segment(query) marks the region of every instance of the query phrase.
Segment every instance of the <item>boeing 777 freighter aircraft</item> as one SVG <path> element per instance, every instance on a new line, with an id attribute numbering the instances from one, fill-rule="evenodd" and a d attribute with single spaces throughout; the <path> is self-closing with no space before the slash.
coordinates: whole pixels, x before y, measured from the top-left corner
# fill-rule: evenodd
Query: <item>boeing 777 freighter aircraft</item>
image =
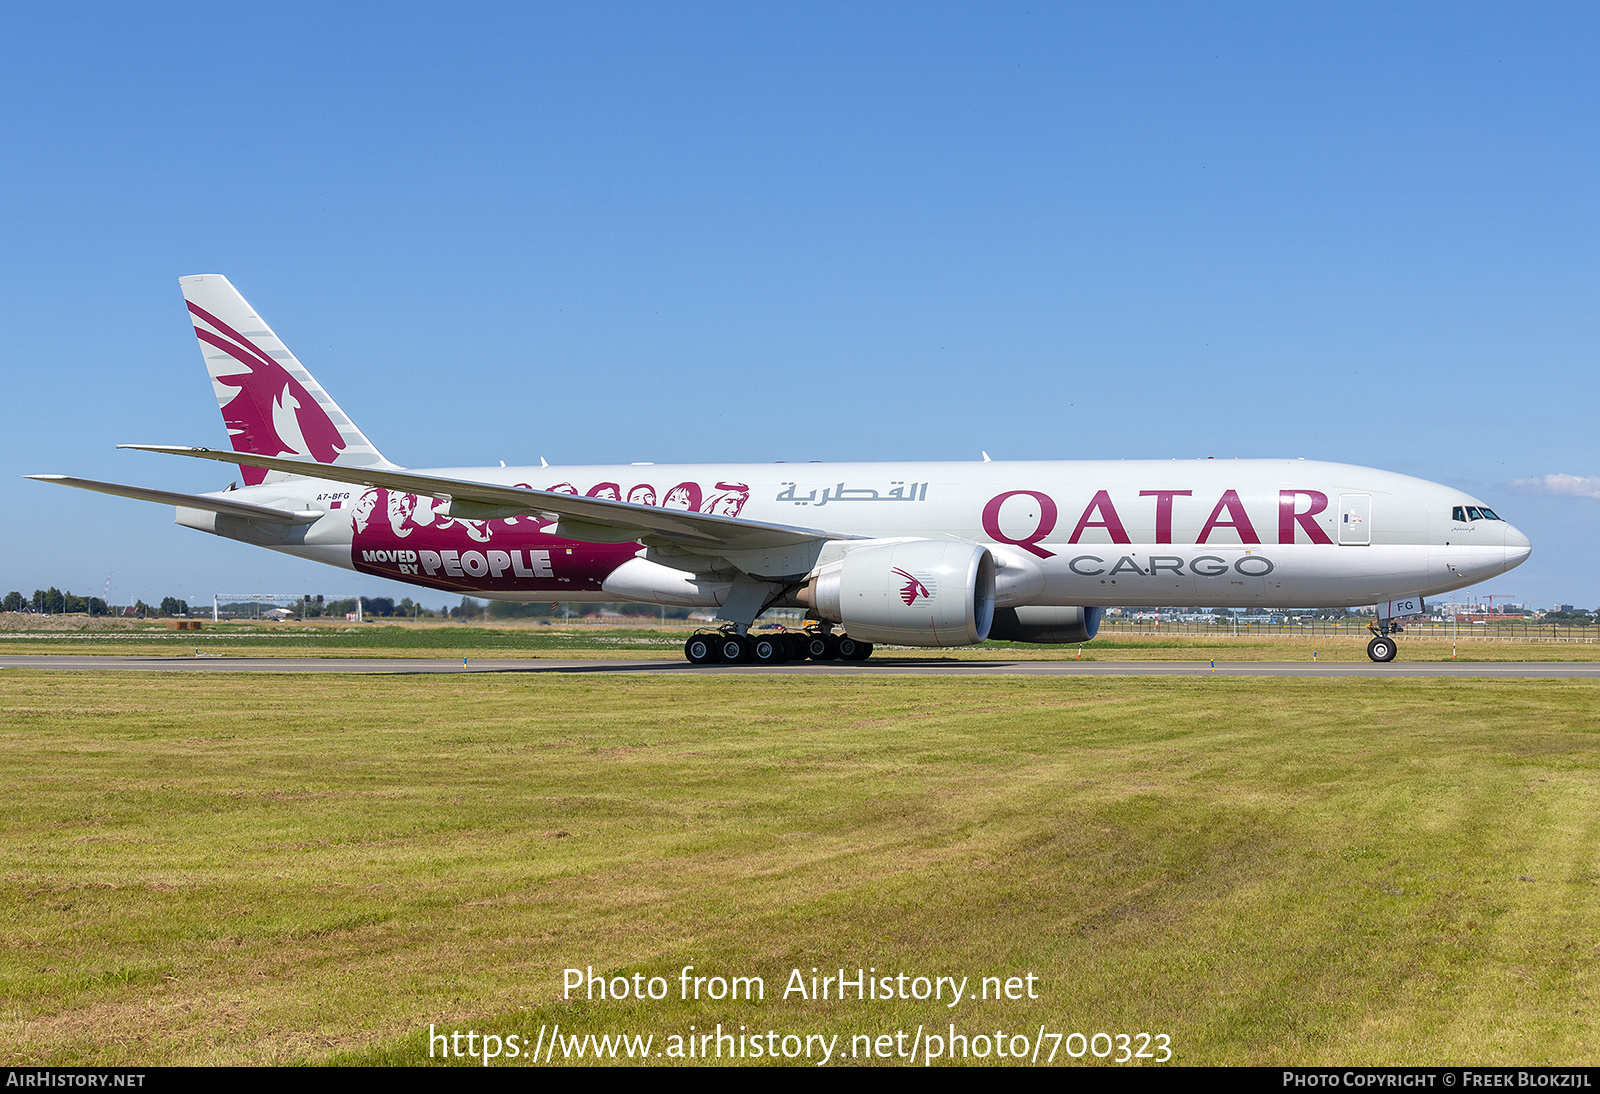
<path id="1" fill-rule="evenodd" d="M 225 537 L 424 587 L 512 601 L 628 601 L 715 609 L 726 627 L 688 640 L 685 655 L 695 663 L 867 657 L 876 642 L 930 647 L 967 645 L 989 637 L 1056 644 L 1093 638 L 1104 606 L 1379 606 L 1370 658 L 1393 659 L 1392 621 L 1422 611 L 1422 599 L 1509 571 L 1529 557 L 1530 541 L 1488 507 L 1450 487 L 1364 467 L 1300 460 L 1019 462 L 541 467 L 403 469 L 383 456 L 222 275 L 196 275 L 179 279 L 234 451 L 159 445 L 121 446 L 238 464 L 246 486 L 197 496 L 47 474 L 34 479 L 177 506 L 176 523 Z M 769 607 L 803 607 L 818 625 L 803 636 L 752 636 L 748 627 Z"/>

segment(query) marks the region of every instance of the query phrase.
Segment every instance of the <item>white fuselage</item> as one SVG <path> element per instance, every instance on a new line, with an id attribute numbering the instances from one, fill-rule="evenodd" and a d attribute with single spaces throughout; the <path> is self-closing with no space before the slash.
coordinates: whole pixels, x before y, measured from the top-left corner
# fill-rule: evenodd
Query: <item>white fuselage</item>
<path id="1" fill-rule="evenodd" d="M 959 539 L 988 547 L 997 561 L 997 605 L 1354 606 L 1454 590 L 1505 572 L 1529 557 L 1529 540 L 1502 519 L 1456 520 L 1452 512 L 1482 504 L 1452 487 L 1364 467 L 1303 460 L 1172 460 L 1148 461 L 679 465 L 435 469 L 428 475 L 610 498 L 871 539 Z M 314 559 L 425 586 L 508 600 L 617 600 L 714 605 L 728 593 L 727 559 L 635 543 L 598 545 L 550 535 L 551 522 L 525 516 L 485 521 L 452 520 L 430 499 L 317 480 L 276 476 L 225 496 L 277 508 L 325 511 L 315 522 L 287 530 L 181 508 L 178 522 Z M 761 576 L 793 578 L 851 549 L 852 541 L 835 541 L 820 555 L 736 559 L 736 569 Z"/>

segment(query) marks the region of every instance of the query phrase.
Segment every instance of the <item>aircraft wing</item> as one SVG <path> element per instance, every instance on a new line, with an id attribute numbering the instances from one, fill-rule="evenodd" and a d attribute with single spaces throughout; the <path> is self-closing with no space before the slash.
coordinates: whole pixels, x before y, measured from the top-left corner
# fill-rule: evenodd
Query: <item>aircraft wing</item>
<path id="1" fill-rule="evenodd" d="M 560 521 L 554 534 L 584 542 L 628 542 L 645 536 L 695 550 L 717 552 L 765 551 L 816 544 L 828 540 L 863 538 L 824 531 L 568 494 L 421 474 L 401 469 L 337 465 L 196 447 L 128 444 L 120 448 L 187 456 L 282 472 L 311 478 L 390 489 L 449 501 L 451 515 L 463 519 L 495 519 L 524 514 L 551 514 Z"/>
<path id="2" fill-rule="evenodd" d="M 52 474 L 24 476 L 30 479 L 141 500 L 283 524 L 293 525 L 313 523 L 325 514 L 319 511 L 296 512 L 202 495 L 194 495 Z"/>

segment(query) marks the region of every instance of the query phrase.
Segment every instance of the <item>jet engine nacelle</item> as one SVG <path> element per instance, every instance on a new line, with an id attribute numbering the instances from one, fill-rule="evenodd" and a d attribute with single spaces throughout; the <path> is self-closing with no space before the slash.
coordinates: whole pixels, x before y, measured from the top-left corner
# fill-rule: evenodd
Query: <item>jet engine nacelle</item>
<path id="1" fill-rule="evenodd" d="M 843 624 L 850 637 L 867 642 L 933 647 L 969 645 L 987 638 L 995 610 L 995 563 L 988 549 L 972 542 L 915 539 L 854 547 L 838 562 L 827 565 L 798 596 L 822 618 Z"/>
<path id="2" fill-rule="evenodd" d="M 997 609 L 989 637 L 1000 640 L 1056 644 L 1080 643 L 1093 639 L 1097 633 L 1103 612 L 1101 607 L 1020 606 L 1022 607 Z"/>

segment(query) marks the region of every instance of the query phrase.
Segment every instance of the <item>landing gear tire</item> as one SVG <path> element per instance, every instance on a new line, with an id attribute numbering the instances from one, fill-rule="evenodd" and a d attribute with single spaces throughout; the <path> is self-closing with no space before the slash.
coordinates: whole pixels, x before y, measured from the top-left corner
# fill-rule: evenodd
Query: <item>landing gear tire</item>
<path id="1" fill-rule="evenodd" d="M 1373 662 L 1384 663 L 1392 661 L 1396 656 L 1397 648 L 1393 639 L 1387 636 L 1379 636 L 1374 638 L 1368 643 L 1367 654 Z"/>
<path id="2" fill-rule="evenodd" d="M 863 661 L 870 657 L 873 647 L 871 643 L 857 641 L 847 636 L 838 639 L 838 655 L 841 660 L 850 661 Z"/>
<path id="3" fill-rule="evenodd" d="M 832 634 L 818 634 L 810 637 L 807 644 L 807 656 L 814 660 L 821 661 L 835 660 L 840 657 L 839 644 L 839 638 Z"/>
<path id="4" fill-rule="evenodd" d="M 750 659 L 750 644 L 741 636 L 733 634 L 723 636 L 718 640 L 717 649 L 723 663 L 736 664 L 744 663 Z"/>
<path id="5" fill-rule="evenodd" d="M 787 660 L 784 644 L 780 638 L 773 636 L 763 636 L 746 639 L 750 655 L 750 660 L 757 664 L 768 665 L 779 663 Z"/>
<path id="6" fill-rule="evenodd" d="M 685 643 L 684 652 L 686 658 L 691 664 L 701 665 L 715 663 L 718 659 L 717 641 L 720 636 L 697 634 L 690 637 Z"/>

